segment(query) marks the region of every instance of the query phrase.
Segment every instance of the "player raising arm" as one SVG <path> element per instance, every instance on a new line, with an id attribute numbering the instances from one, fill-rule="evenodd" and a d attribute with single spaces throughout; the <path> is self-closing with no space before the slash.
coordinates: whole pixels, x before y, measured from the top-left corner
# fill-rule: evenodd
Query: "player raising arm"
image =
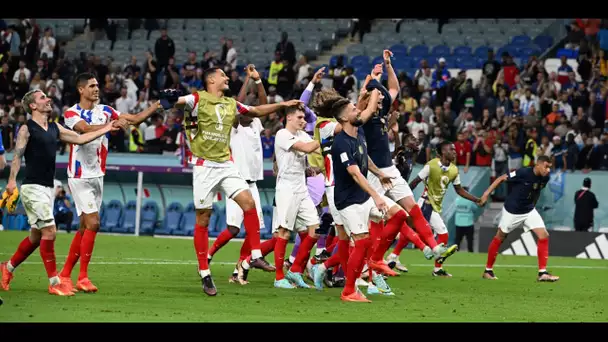
<path id="1" fill-rule="evenodd" d="M 86 292 L 97 292 L 98 288 L 90 280 L 88 274 L 88 266 L 91 260 L 97 233 L 100 227 L 100 219 L 99 212 L 101 207 L 103 195 L 103 180 L 106 170 L 106 161 L 108 153 L 108 140 L 107 136 L 102 136 L 84 145 L 72 144 L 69 151 L 68 184 L 73 196 L 77 213 L 80 218 L 80 229 L 74 236 L 64 265 L 60 273 L 61 281 L 72 286 L 71 273 L 76 263 L 80 258 L 80 269 L 75 289 Z M 88 73 L 82 73 L 76 77 L 76 87 L 79 93 L 79 102 L 66 111 L 64 115 L 66 126 L 76 132 L 81 133 L 92 132 L 103 128 L 107 123 L 112 121 L 115 126 L 123 129 L 130 125 L 138 125 L 154 113 L 161 107 L 158 101 L 145 110 L 137 114 L 120 113 L 110 106 L 99 104 L 99 84 L 94 74 Z"/>
<path id="2" fill-rule="evenodd" d="M 80 135 L 53 122 L 48 122 L 48 117 L 52 111 L 51 104 L 52 100 L 39 90 L 27 92 L 23 99 L 23 106 L 26 112 L 31 113 L 32 118 L 24 125 L 19 130 L 8 183 L 6 189 L 9 199 L 13 201 L 6 206 L 13 209 L 16 205 L 17 197 L 12 193 L 18 193 L 16 179 L 21 166 L 21 157 L 25 157 L 26 164 L 25 175 L 21 188 L 21 199 L 28 218 L 28 222 L 31 227 L 30 236 L 25 238 L 20 244 L 16 252 L 9 261 L 0 264 L 0 271 L 2 275 L 1 286 L 3 290 L 8 291 L 14 270 L 39 246 L 42 259 L 50 282 L 49 293 L 55 295 L 68 296 L 73 295 L 71 285 L 61 282 L 56 269 L 56 260 L 54 246 L 56 228 L 53 216 L 54 194 L 54 183 L 56 155 L 56 143 L 58 139 L 68 143 L 82 145 L 94 140 L 115 128 L 110 122 L 101 129 Z"/>
<path id="3" fill-rule="evenodd" d="M 196 210 L 196 222 L 194 232 L 194 244 L 199 266 L 199 274 L 202 280 L 203 290 L 207 295 L 215 296 L 217 291 L 208 266 L 208 225 L 212 210 L 213 199 L 216 192 L 221 191 L 237 203 L 243 212 L 243 220 L 246 232 L 246 238 L 251 248 L 251 266 L 268 271 L 275 269 L 263 259 L 260 247 L 260 223 L 254 200 L 247 183 L 230 158 L 230 133 L 237 114 L 257 117 L 267 115 L 287 107 L 302 103 L 297 100 L 251 107 L 242 104 L 232 98 L 223 95 L 228 88 L 229 79 L 220 67 L 206 69 L 203 75 L 205 90 L 184 96 L 179 96 L 176 90 L 163 90 L 163 96 L 169 103 L 184 109 L 190 113 L 186 121 L 192 123 L 187 129 L 188 141 L 192 155 L 191 161 L 193 165 L 193 198 Z"/>
<path id="4" fill-rule="evenodd" d="M 369 234 L 368 225 L 370 218 L 375 221 L 387 220 L 387 229 L 397 229 L 405 222 L 406 216 L 405 212 L 391 200 L 378 192 L 370 186 L 366 178 L 369 167 L 369 160 L 362 126 L 360 111 L 347 98 L 330 99 L 335 119 L 342 125 L 342 130 L 334 139 L 331 152 L 335 179 L 334 201 L 346 231 L 354 241 L 355 246 L 349 257 L 346 273 L 346 284 L 341 296 L 342 301 L 365 302 L 370 302 L 355 286 L 356 281 L 359 277 L 363 268 L 365 258 L 372 244 Z M 373 279 L 377 287 L 386 294 L 392 294 L 382 276 L 378 275 Z"/>
<path id="5" fill-rule="evenodd" d="M 455 147 L 450 141 L 442 141 L 437 148 L 440 157 L 429 161 L 410 184 L 410 189 L 415 189 L 420 182 L 424 182 L 425 186 L 424 192 L 418 202 L 425 217 L 437 235 L 438 242 L 447 244 L 448 240 L 448 231 L 446 226 L 441 217 L 442 203 L 448 186 L 451 181 L 457 194 L 462 197 L 479 204 L 479 199 L 469 193 L 462 187 L 458 171 L 458 167 L 453 163 L 456 157 Z M 457 250 L 457 248 L 435 260 L 435 268 L 432 276 L 451 277 L 441 266 L 447 257 Z"/>
<path id="6" fill-rule="evenodd" d="M 532 230 L 537 236 L 538 275 L 537 280 L 543 282 L 553 282 L 560 280 L 558 276 L 551 275 L 546 269 L 549 255 L 549 235 L 542 218 L 535 208 L 536 203 L 542 190 L 549 181 L 549 175 L 552 164 L 549 156 L 539 156 L 534 167 L 521 168 L 498 177 L 485 192 L 478 205 L 483 206 L 492 192 L 503 182 L 507 181 L 512 184 L 511 192 L 507 196 L 505 200 L 496 234 L 489 246 L 486 268 L 483 274 L 483 279 L 497 279 L 494 273 L 493 268 L 500 246 L 509 233 L 518 228 L 523 228 L 525 232 Z"/>

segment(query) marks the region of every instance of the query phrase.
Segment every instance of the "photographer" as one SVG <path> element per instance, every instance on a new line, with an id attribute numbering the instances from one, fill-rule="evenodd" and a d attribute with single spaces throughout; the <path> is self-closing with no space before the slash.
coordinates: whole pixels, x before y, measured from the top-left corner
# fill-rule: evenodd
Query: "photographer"
<path id="1" fill-rule="evenodd" d="M 55 189 L 54 212 L 54 218 L 57 225 L 61 224 L 65 224 L 67 233 L 70 233 L 72 229 L 73 213 L 70 208 L 71 208 L 71 197 L 67 194 L 60 181 L 55 180 Z"/>

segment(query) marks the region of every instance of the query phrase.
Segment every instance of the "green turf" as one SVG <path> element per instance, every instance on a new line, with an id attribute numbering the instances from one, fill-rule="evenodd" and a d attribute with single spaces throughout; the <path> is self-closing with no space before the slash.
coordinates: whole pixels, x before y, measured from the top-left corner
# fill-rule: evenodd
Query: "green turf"
<path id="1" fill-rule="evenodd" d="M 365 321 L 435 322 L 466 321 L 484 322 L 507 321 L 608 321 L 608 262 L 599 260 L 582 260 L 571 258 L 551 258 L 549 268 L 562 279 L 556 283 L 536 283 L 536 257 L 499 256 L 495 270 L 499 280 L 491 281 L 480 279 L 486 254 L 457 253 L 448 260 L 446 269 L 455 276 L 450 279 L 431 278 L 432 264 L 425 260 L 420 252 L 408 250 L 403 253 L 402 260 L 410 268 L 410 272 L 388 280 L 397 296 L 370 296 L 372 304 L 344 303 L 339 300 L 340 289 L 325 289 L 322 293 L 312 289 L 279 290 L 272 287 L 273 275 L 256 270 L 251 272 L 248 286 L 229 284 L 227 280 L 233 268 L 232 263 L 238 255 L 239 243 L 230 243 L 216 255 L 212 270 L 219 293 L 217 297 L 208 297 L 202 292 L 194 255 L 192 240 L 99 235 L 97 239 L 92 263 L 89 268 L 91 278 L 100 289 L 98 294 L 77 293 L 75 297 L 58 297 L 47 294 L 47 279 L 37 251 L 17 270 L 9 292 L 0 292 L 5 302 L 0 308 L 0 322 L 36 321 L 71 322 L 93 321 L 114 322 L 186 321 L 244 321 L 248 322 Z M 8 259 L 27 232 L 0 232 L 0 260 Z M 56 248 L 59 265 L 63 262 L 73 235 L 58 234 Z M 272 253 L 267 260 L 273 261 Z"/>

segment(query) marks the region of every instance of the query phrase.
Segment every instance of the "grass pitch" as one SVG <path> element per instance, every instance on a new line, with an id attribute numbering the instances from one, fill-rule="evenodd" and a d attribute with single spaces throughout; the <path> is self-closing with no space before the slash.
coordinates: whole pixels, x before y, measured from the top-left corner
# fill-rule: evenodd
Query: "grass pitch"
<path id="1" fill-rule="evenodd" d="M 455 276 L 449 280 L 431 277 L 432 263 L 424 259 L 419 251 L 405 250 L 400 260 L 409 267 L 409 273 L 387 280 L 397 296 L 367 296 L 374 302 L 370 304 L 340 302 L 339 296 L 341 289 L 325 289 L 321 292 L 311 289 L 282 290 L 273 288 L 273 274 L 253 270 L 249 275 L 250 284 L 245 286 L 227 283 L 240 249 L 240 242 L 231 242 L 216 255 L 211 266 L 218 291 L 217 297 L 208 297 L 202 292 L 192 240 L 102 235 L 97 236 L 92 262 L 89 268 L 90 277 L 100 290 L 97 294 L 78 293 L 73 297 L 58 297 L 47 294 L 48 280 L 37 251 L 17 271 L 9 292 L 0 291 L 4 303 L 0 308 L 0 322 L 159 322 L 163 321 L 188 322 L 304 322 L 317 321 L 369 322 L 495 322 L 608 321 L 608 261 L 551 257 L 548 268 L 562 279 L 556 283 L 536 283 L 536 257 L 498 256 L 495 270 L 499 280 L 489 281 L 481 278 L 486 258 L 485 254 L 457 253 L 446 262 L 445 269 Z M 0 235 L 0 260 L 8 260 L 27 232 L 2 231 Z M 73 235 L 58 234 L 56 246 L 59 269 L 64 261 Z M 266 258 L 272 263 L 273 254 Z M 78 263 L 73 276 L 76 280 Z"/>

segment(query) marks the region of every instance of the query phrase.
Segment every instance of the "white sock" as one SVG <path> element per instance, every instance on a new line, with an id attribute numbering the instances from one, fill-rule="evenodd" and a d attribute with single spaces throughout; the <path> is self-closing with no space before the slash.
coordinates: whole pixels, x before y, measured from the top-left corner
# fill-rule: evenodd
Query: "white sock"
<path id="1" fill-rule="evenodd" d="M 324 250 L 325 252 L 325 248 L 317 248 L 315 254 L 316 256 L 320 255 Z"/>
<path id="2" fill-rule="evenodd" d="M 199 270 L 199 273 L 202 279 L 203 278 L 207 276 L 210 275 L 210 270 L 208 269 L 204 270 Z"/>
<path id="3" fill-rule="evenodd" d="M 54 286 L 60 284 L 60 280 L 58 276 L 56 276 L 49 278 L 49 279 L 51 286 Z"/>
<path id="4" fill-rule="evenodd" d="M 208 255 L 208 259 L 211 260 L 212 260 L 212 256 L 209 254 Z"/>
<path id="5" fill-rule="evenodd" d="M 491 268 L 486 268 L 486 271 L 493 271 L 493 269 Z"/>
<path id="6" fill-rule="evenodd" d="M 243 269 L 248 270 L 250 269 L 250 265 L 249 264 L 246 260 L 246 259 L 242 261 L 242 265 Z"/>
<path id="7" fill-rule="evenodd" d="M 233 272 L 233 274 L 238 274 L 238 270 L 236 267 Z"/>
<path id="8" fill-rule="evenodd" d="M 547 272 L 546 269 L 539 269 L 539 271 L 537 272 L 542 273 Z"/>
<path id="9" fill-rule="evenodd" d="M 389 255 L 387 259 L 398 259 L 398 256 L 396 254 L 393 253 L 389 254 Z"/>
<path id="10" fill-rule="evenodd" d="M 7 263 L 7 268 L 10 273 L 13 273 L 16 268 L 16 267 L 13 266 L 10 260 Z"/>
<path id="11" fill-rule="evenodd" d="M 323 264 L 325 263 L 320 263 L 322 264 L 318 264 L 318 271 L 323 272 L 325 272 L 327 269 L 325 265 Z"/>
<path id="12" fill-rule="evenodd" d="M 292 265 L 295 260 L 295 257 L 290 255 L 289 260 L 289 261 Z"/>
<path id="13" fill-rule="evenodd" d="M 443 268 L 439 267 L 435 267 L 434 270 L 434 272 L 437 272 Z"/>
<path id="14" fill-rule="evenodd" d="M 257 258 L 262 258 L 262 254 L 260 249 L 254 249 L 256 250 L 252 250 L 251 254 L 252 260 L 259 259 Z"/>

